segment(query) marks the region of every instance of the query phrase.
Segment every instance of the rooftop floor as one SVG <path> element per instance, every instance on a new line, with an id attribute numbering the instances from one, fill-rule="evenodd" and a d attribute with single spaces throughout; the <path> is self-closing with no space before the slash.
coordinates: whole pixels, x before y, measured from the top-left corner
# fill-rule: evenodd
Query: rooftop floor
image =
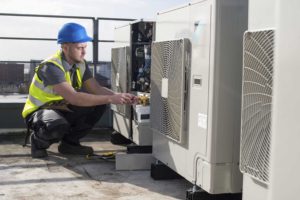
<path id="1" fill-rule="evenodd" d="M 53 144 L 48 151 L 49 155 L 48 159 L 32 159 L 30 153 L 30 147 L 23 148 L 21 145 L 24 139 L 24 134 L 16 133 L 0 134 L 0 199 L 22 199 L 26 200 L 43 199 L 103 199 L 108 200 L 112 199 L 125 200 L 158 200 L 185 199 L 185 191 L 192 186 L 184 179 L 157 181 L 153 180 L 150 176 L 150 171 L 146 170 L 142 171 L 115 171 L 115 162 L 101 159 L 88 160 L 83 156 L 67 156 L 59 154 L 57 150 L 57 144 Z M 112 150 L 121 151 L 125 149 L 123 146 L 112 145 L 109 140 L 110 139 L 109 132 L 101 131 L 95 133 L 91 133 L 83 140 L 83 144 L 93 146 L 95 153 Z"/>

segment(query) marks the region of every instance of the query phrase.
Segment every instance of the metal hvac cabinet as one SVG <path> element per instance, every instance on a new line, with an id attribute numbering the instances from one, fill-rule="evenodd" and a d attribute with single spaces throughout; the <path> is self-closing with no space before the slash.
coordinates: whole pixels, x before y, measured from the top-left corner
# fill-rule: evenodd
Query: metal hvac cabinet
<path id="1" fill-rule="evenodd" d="M 244 64 L 243 71 L 242 114 L 241 143 L 240 168 L 244 175 L 245 199 L 266 199 L 269 182 L 270 160 L 271 150 L 270 152 L 271 140 L 271 126 L 273 82 L 274 47 L 274 30 L 263 30 L 259 31 L 246 31 L 244 38 Z M 254 194 L 246 192 L 251 188 L 260 188 L 259 191 Z"/>
<path id="2" fill-rule="evenodd" d="M 270 180 L 270 169 L 271 143 L 272 133 L 271 129 L 273 96 L 273 78 L 274 58 L 275 36 L 275 2 L 270 0 L 265 0 L 261 1 L 255 0 L 249 0 L 249 19 L 248 30 L 244 33 L 243 52 L 243 78 L 242 101 L 241 131 L 240 162 L 240 169 L 243 174 L 243 200 L 265 200 L 268 196 Z M 268 16 L 265 15 L 266 8 L 268 11 Z"/>
<path id="3" fill-rule="evenodd" d="M 242 120 L 241 151 L 241 170 L 244 174 L 243 196 L 243 200 L 269 200 L 292 199 L 299 199 L 299 111 L 299 92 L 295 91 L 296 85 L 299 85 L 299 39 L 300 29 L 299 24 L 293 22 L 299 15 L 300 1 L 292 1 L 288 3 L 286 1 L 258 0 L 249 0 L 249 28 L 246 32 L 244 38 L 244 56 Z M 264 15 L 266 10 L 268 10 L 268 15 Z"/>
<path id="4" fill-rule="evenodd" d="M 201 1 L 194 1 L 188 5 L 158 13 L 156 24 L 156 40 L 152 46 L 151 87 L 151 104 L 156 106 L 151 106 L 151 126 L 153 130 L 153 154 L 156 159 L 162 162 L 191 182 L 199 186 L 210 194 L 231 193 L 239 193 L 242 189 L 242 176 L 239 170 L 239 156 L 242 77 L 242 42 L 243 34 L 247 27 L 247 8 L 248 2 L 244 0 L 203 0 Z"/>
<path id="5" fill-rule="evenodd" d="M 116 92 L 127 92 L 150 97 L 150 80 L 151 46 L 154 29 L 155 24 L 151 21 L 139 20 L 115 29 L 115 48 L 112 49 L 112 90 Z M 149 105 L 145 106 L 139 105 L 134 106 L 124 105 L 112 105 L 111 108 L 113 111 L 113 128 L 118 132 L 138 145 L 143 146 L 152 145 L 152 133 L 150 129 L 150 124 L 149 120 L 150 116 L 150 110 Z"/>

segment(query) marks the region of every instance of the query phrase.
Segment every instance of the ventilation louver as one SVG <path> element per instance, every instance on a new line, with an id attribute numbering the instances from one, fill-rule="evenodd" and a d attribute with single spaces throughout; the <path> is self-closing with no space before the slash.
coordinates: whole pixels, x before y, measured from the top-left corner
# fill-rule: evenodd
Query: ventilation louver
<path id="1" fill-rule="evenodd" d="M 187 117 L 186 112 L 188 92 L 188 85 L 189 77 L 188 73 L 190 66 L 189 59 L 190 61 L 190 43 L 188 39 L 177 40 L 160 42 L 154 42 L 152 46 L 151 82 L 151 128 L 177 142 L 182 143 L 183 141 L 183 136 L 185 129 Z"/>
<path id="2" fill-rule="evenodd" d="M 111 89 L 115 92 L 123 93 L 124 92 L 128 92 L 128 71 L 129 51 L 129 47 L 121 47 L 119 48 L 113 48 L 112 51 L 112 62 L 111 67 L 112 65 L 111 76 Z M 120 114 L 124 116 L 129 116 L 130 108 L 128 105 L 122 105 L 118 104 L 120 105 L 112 105 L 112 109 Z"/>
<path id="3" fill-rule="evenodd" d="M 265 183 L 269 183 L 269 167 L 270 151 L 271 129 L 271 115 L 272 97 L 273 75 L 274 41 L 274 30 L 263 30 L 265 31 L 246 32 L 244 36 L 244 52 L 243 75 L 242 110 L 241 145 L 241 163 L 240 167 L 242 172 L 247 174 Z"/>

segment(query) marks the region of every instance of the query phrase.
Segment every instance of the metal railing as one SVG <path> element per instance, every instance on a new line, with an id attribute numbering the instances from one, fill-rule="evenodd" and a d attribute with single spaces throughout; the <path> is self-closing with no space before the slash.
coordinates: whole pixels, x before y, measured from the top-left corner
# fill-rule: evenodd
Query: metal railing
<path id="1" fill-rule="evenodd" d="M 57 18 L 64 19 L 73 19 L 88 20 L 92 22 L 93 39 L 92 44 L 92 60 L 87 61 L 89 66 L 92 66 L 93 73 L 95 77 L 98 81 L 102 81 L 98 78 L 102 76 L 98 74 L 97 73 L 96 71 L 98 66 L 101 68 L 102 63 L 108 63 L 103 61 L 99 61 L 98 54 L 99 56 L 99 43 L 112 43 L 115 41 L 113 40 L 107 40 L 99 38 L 100 37 L 99 30 L 99 24 L 103 21 L 132 21 L 136 19 L 120 18 L 114 18 L 96 17 L 76 16 L 54 15 L 50 15 L 28 14 L 5 13 L 0 13 L 0 17 L 3 16 L 26 18 L 50 18 L 59 19 Z M 5 36 L 5 37 L 0 35 L 0 40 L 13 40 L 36 41 L 56 41 L 57 39 L 56 38 L 36 37 L 9 37 Z M 0 64 L 15 64 L 19 63 L 26 64 L 24 63 L 31 64 L 35 64 L 35 66 L 38 62 L 36 59 L 35 61 L 29 60 L 0 60 Z M 24 81 L 25 85 L 29 84 L 30 80 L 27 80 L 28 78 Z M 43 59 L 42 57 L 40 61 Z M 110 69 L 106 70 L 110 71 Z M 107 77 L 103 78 L 107 79 Z M 107 81 L 110 82 L 110 80 Z"/>
<path id="2" fill-rule="evenodd" d="M 30 14 L 26 14 L 6 13 L 0 13 L 0 16 L 24 17 L 28 17 L 47 18 L 53 18 L 74 19 L 80 19 L 91 20 L 93 24 L 93 46 L 92 44 L 93 52 L 93 57 L 92 64 L 96 65 L 100 62 L 102 62 L 98 60 L 99 45 L 99 41 L 101 43 L 112 43 L 115 41 L 113 40 L 103 40 L 99 39 L 99 21 L 132 21 L 136 19 L 122 18 L 114 18 L 96 17 L 76 16 L 55 15 L 46 15 Z M 1 37 L 0 35 L 0 40 L 25 40 L 46 41 L 55 41 L 58 39 L 54 38 L 50 38 L 24 37 Z M 30 63 L 29 61 L 1 61 L 4 62 L 13 62 Z"/>

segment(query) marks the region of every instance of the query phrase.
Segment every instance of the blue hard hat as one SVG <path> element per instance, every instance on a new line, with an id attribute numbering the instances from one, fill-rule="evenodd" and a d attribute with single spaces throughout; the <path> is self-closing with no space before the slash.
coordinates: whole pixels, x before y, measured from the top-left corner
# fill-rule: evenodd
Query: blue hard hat
<path id="1" fill-rule="evenodd" d="M 60 44 L 69 42 L 74 43 L 82 43 L 90 41 L 92 41 L 92 38 L 88 36 L 86 31 L 84 27 L 79 24 L 75 23 L 67 23 L 59 30 L 57 39 L 57 43 Z"/>

